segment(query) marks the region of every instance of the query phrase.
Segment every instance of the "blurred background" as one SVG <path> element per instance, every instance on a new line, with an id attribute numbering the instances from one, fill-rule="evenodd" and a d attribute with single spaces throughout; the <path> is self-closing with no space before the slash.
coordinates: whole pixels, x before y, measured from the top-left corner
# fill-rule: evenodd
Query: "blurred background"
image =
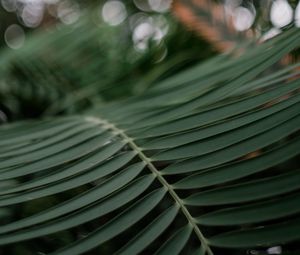
<path id="1" fill-rule="evenodd" d="M 169 18 L 170 12 L 183 19 L 181 13 L 184 8 L 191 8 L 196 4 L 203 11 L 196 14 L 201 18 L 208 16 L 218 19 L 222 16 L 224 22 L 230 22 L 232 26 L 236 31 L 241 32 L 255 33 L 256 36 L 264 35 L 264 39 L 271 37 L 280 32 L 282 28 L 294 22 L 298 27 L 300 24 L 300 6 L 297 0 L 267 0 L 263 1 L 247 0 L 200 1 L 146 0 L 134 0 L 130 1 L 112 0 L 88 0 L 84 1 L 72 0 L 1 0 L 0 19 L 0 31 L 1 35 L 0 42 L 2 47 L 7 46 L 13 49 L 21 48 L 26 40 L 27 34 L 35 30 L 48 28 L 54 26 L 59 30 L 60 24 L 70 25 L 78 21 L 87 8 L 93 10 L 93 15 L 99 16 L 95 18 L 95 23 L 105 23 L 109 26 L 121 26 L 126 33 L 130 33 L 131 41 L 136 51 L 143 52 L 149 50 L 150 41 L 157 46 L 169 35 L 167 34 L 174 32 L 170 28 L 175 21 Z M 162 61 L 167 53 L 165 51 L 158 60 Z M 213 8 L 217 5 L 222 8 Z M 211 27 L 208 29 L 217 29 Z M 252 32 L 248 32 L 251 28 Z"/>
<path id="2" fill-rule="evenodd" d="M 241 47 L 259 41 L 263 41 L 275 36 L 288 27 L 293 26 L 300 26 L 300 5 L 298 0 L 267 0 L 263 1 L 247 0 L 225 0 L 221 1 L 203 0 L 133 0 L 129 1 L 111 0 L 1 0 L 0 15 L 0 73 L 1 77 L 0 88 L 0 108 L 7 119 L 12 119 L 37 117 L 43 114 L 53 115 L 78 112 L 91 106 L 141 93 L 150 86 L 192 65 L 219 53 L 227 51 L 237 46 Z M 288 62 L 295 61 L 296 54 L 284 61 Z M 48 87 L 56 88 L 48 91 Z"/>

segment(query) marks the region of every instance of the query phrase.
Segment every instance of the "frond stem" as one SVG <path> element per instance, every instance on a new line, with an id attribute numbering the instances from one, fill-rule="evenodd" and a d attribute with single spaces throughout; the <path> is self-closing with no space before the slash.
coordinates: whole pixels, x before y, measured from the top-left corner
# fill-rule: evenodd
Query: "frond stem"
<path id="1" fill-rule="evenodd" d="M 120 129 L 113 124 L 106 120 L 92 117 L 88 117 L 89 121 L 92 121 L 101 124 L 105 126 L 105 128 L 110 129 L 118 135 L 123 138 L 126 143 L 132 148 L 132 150 L 136 151 L 141 160 L 144 161 L 147 166 L 152 173 L 162 185 L 168 192 L 175 201 L 179 207 L 189 223 L 193 229 L 201 244 L 206 251 L 208 255 L 213 255 L 212 251 L 208 244 L 206 239 L 200 230 L 194 218 L 189 212 L 184 204 L 182 200 L 177 194 L 173 188 L 166 180 L 153 164 L 151 161 L 151 159 L 146 156 L 138 145 L 134 143 L 133 139 L 126 135 L 125 130 Z"/>

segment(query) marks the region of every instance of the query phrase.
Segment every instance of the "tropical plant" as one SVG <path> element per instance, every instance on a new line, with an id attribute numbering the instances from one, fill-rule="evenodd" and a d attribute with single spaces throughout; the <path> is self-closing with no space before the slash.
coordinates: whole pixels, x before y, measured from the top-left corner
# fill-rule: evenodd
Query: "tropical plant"
<path id="1" fill-rule="evenodd" d="M 282 254 L 298 254 L 300 234 L 300 178 L 299 165 L 300 143 L 299 137 L 300 117 L 300 81 L 297 77 L 297 64 L 276 71 L 270 67 L 300 44 L 300 31 L 296 28 L 290 28 L 279 36 L 261 45 L 249 46 L 243 54 L 238 48 L 229 53 L 223 54 L 162 81 L 156 83 L 139 95 L 115 102 L 94 104 L 82 111 L 76 100 L 71 100 L 68 106 L 78 110 L 58 115 L 42 115 L 39 120 L 22 120 L 0 126 L 0 204 L 1 208 L 0 247 L 1 254 L 150 254 L 265 254 L 275 249 Z M 34 86 L 41 85 L 43 98 L 58 106 L 66 100 L 52 95 L 61 89 L 58 78 L 49 61 L 42 64 L 45 73 L 27 74 L 25 83 Z M 9 108 L 15 95 L 28 96 L 28 100 L 38 99 L 41 94 L 26 91 L 26 86 L 21 86 L 20 71 L 30 67 L 22 64 L 22 55 L 25 59 L 36 48 L 32 46 L 18 56 L 16 61 L 22 68 L 16 70 L 17 81 L 13 80 L 16 90 L 8 94 L 3 105 Z M 71 77 L 93 77 L 91 69 L 79 69 L 77 74 L 62 67 Z M 73 55 L 67 48 L 61 48 L 61 58 Z M 10 83 L 7 79 L 2 81 L 2 90 L 7 92 Z M 38 68 L 38 64 L 32 61 L 32 66 Z"/>

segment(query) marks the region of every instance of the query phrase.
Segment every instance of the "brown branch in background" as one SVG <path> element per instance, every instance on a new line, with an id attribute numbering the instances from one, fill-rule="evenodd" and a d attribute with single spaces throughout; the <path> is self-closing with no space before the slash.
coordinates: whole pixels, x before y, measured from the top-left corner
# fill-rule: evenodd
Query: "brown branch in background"
<path id="1" fill-rule="evenodd" d="M 246 34 L 244 33 L 237 32 L 234 27 L 232 21 L 225 17 L 225 13 L 223 5 L 217 4 L 207 0 L 178 0 L 173 2 L 172 10 L 173 14 L 187 27 L 191 30 L 194 31 L 213 45 L 219 51 L 223 52 L 234 47 L 241 40 L 246 37 Z"/>
<path id="2" fill-rule="evenodd" d="M 230 50 L 241 42 L 248 40 L 254 39 L 254 30 L 249 29 L 249 30 L 242 32 L 236 30 L 233 24 L 231 17 L 227 17 L 224 6 L 223 4 L 218 4 L 210 0 L 177 0 L 173 2 L 171 11 L 179 20 L 182 23 L 189 29 L 193 31 L 201 37 L 212 44 L 218 51 L 222 52 Z M 280 61 L 280 65 L 285 66 L 300 60 L 289 54 Z M 295 71 L 299 71 L 299 69 L 295 69 Z"/>

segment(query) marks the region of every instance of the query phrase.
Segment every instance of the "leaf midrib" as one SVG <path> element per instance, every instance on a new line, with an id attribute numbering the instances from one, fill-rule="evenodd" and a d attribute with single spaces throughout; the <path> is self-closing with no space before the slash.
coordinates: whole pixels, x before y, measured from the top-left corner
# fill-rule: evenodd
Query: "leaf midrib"
<path id="1" fill-rule="evenodd" d="M 173 188 L 166 180 L 159 171 L 152 163 L 151 159 L 146 156 L 138 145 L 134 143 L 134 139 L 128 136 L 125 131 L 117 127 L 112 123 L 105 119 L 97 117 L 86 117 L 87 121 L 96 123 L 101 125 L 105 127 L 105 129 L 110 129 L 122 138 L 128 145 L 132 150 L 136 152 L 140 159 L 146 164 L 148 168 L 161 184 L 168 192 L 173 199 L 174 199 L 176 203 L 179 207 L 189 223 L 192 227 L 201 244 L 206 251 L 208 255 L 214 255 L 206 239 L 199 228 L 194 217 L 190 213 L 181 198 L 177 194 Z"/>

